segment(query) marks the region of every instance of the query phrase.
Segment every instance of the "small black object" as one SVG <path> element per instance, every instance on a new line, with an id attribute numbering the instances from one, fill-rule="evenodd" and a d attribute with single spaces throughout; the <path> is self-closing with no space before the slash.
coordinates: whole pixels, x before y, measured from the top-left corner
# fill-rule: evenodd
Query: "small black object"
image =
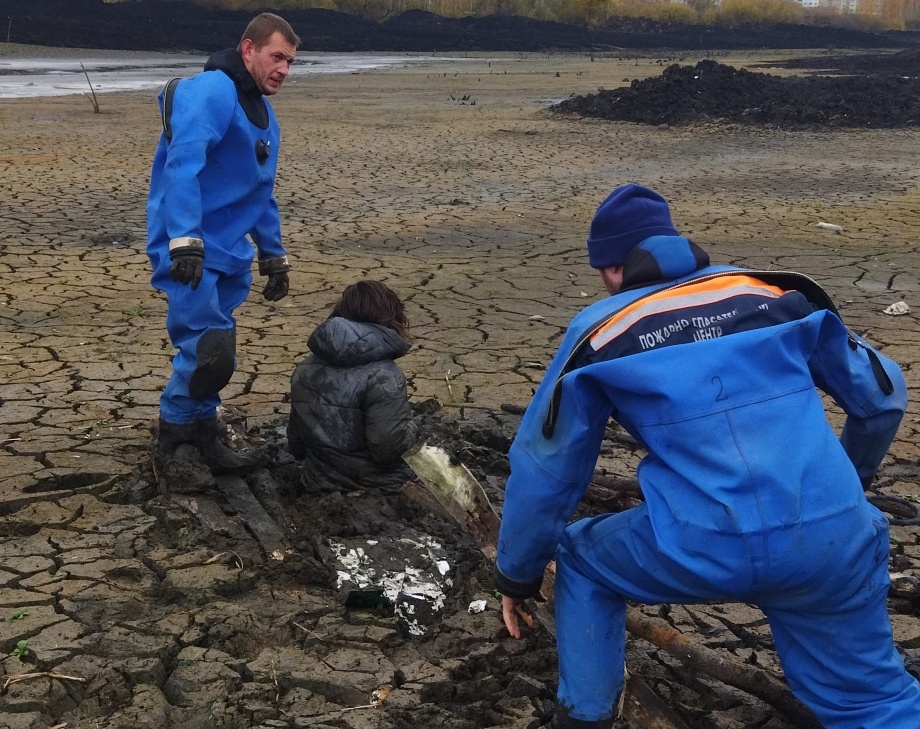
<path id="1" fill-rule="evenodd" d="M 351 590 L 346 597 L 345 608 L 372 609 L 380 607 L 392 607 L 392 603 L 385 595 L 382 588 L 373 588 Z"/>
<path id="2" fill-rule="evenodd" d="M 256 141 L 255 150 L 256 158 L 259 164 L 264 164 L 270 156 L 270 142 L 263 140 Z"/>

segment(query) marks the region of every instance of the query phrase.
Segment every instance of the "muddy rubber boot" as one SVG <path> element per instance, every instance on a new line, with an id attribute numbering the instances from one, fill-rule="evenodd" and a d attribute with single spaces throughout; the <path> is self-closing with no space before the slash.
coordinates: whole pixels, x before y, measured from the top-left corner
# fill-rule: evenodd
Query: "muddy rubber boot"
<path id="1" fill-rule="evenodd" d="M 153 469 L 160 492 L 164 494 L 175 493 L 198 493 L 216 490 L 217 486 L 212 473 L 202 461 L 197 445 L 197 423 L 175 424 L 159 419 L 153 461 Z"/>
<path id="2" fill-rule="evenodd" d="M 218 417 L 215 417 L 197 421 L 197 439 L 196 443 L 201 453 L 202 460 L 211 470 L 214 475 L 241 475 L 257 469 L 264 465 L 264 460 L 259 453 L 254 451 L 238 452 L 225 445 L 220 437 L 223 427 Z"/>

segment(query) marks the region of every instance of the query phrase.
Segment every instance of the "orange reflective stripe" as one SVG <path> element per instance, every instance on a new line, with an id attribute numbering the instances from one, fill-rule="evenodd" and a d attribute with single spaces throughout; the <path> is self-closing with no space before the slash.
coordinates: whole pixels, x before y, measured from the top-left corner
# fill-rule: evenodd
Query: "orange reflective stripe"
<path id="1" fill-rule="evenodd" d="M 668 288 L 643 298 L 619 311 L 590 338 L 591 347 L 597 351 L 642 319 L 648 316 L 697 306 L 710 304 L 740 295 L 756 295 L 773 299 L 778 298 L 786 293 L 782 288 L 766 284 L 755 277 L 744 275 L 720 276 Z"/>

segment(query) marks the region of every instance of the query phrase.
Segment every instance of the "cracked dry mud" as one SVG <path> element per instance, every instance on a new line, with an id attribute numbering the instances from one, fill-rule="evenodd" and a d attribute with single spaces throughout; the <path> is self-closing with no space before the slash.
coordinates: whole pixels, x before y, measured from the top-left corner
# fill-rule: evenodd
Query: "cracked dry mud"
<path id="1" fill-rule="evenodd" d="M 0 663 L 0 726 L 12 729 L 158 727 L 444 727 L 537 727 L 555 690 L 555 648 L 541 629 L 516 642 L 503 631 L 486 560 L 454 526 L 405 497 L 332 496 L 294 501 L 284 489 L 296 467 L 280 450 L 289 376 L 311 332 L 345 284 L 365 275 L 385 280 L 407 300 L 416 343 L 403 361 L 415 402 L 436 398 L 446 406 L 428 417 L 428 436 L 458 452 L 500 507 L 505 448 L 518 420 L 499 405 L 525 406 L 572 313 L 602 294 L 596 275 L 587 267 L 583 235 L 595 206 L 615 185 L 630 180 L 652 185 L 672 201 L 677 225 L 721 262 L 808 272 L 828 289 L 850 325 L 904 366 L 912 403 L 879 480 L 879 492 L 919 497 L 920 367 L 917 130 L 790 132 L 705 126 L 675 129 L 554 118 L 545 108 L 557 100 L 661 72 L 657 61 L 507 55 L 384 72 L 299 79 L 275 98 L 283 133 L 278 194 L 289 253 L 295 264 L 289 298 L 266 305 L 255 292 L 239 312 L 239 369 L 224 394 L 235 431 L 274 450 L 273 468 L 249 480 L 246 493 L 260 497 L 269 521 L 247 528 L 240 519 L 256 507 L 239 492 L 171 499 L 154 493 L 149 466 L 150 434 L 171 351 L 163 328 L 165 301 L 150 290 L 144 247 L 144 202 L 159 118 L 150 92 L 101 96 L 99 116 L 82 97 L 0 102 Z M 414 636 L 386 605 L 345 604 L 329 540 L 347 546 L 375 540 L 426 545 L 430 559 L 449 563 L 442 610 L 428 616 L 425 636 Z M 631 639 L 628 664 L 694 727 L 790 727 L 772 708 L 741 692 L 693 673 L 650 644 Z M 704 644 L 778 671 L 763 615 L 746 605 L 646 607 Z M 909 661 L 916 661 L 920 638 L 916 593 L 890 596 L 894 634 Z M 630 443 L 612 431 L 598 466 L 607 480 L 629 485 L 638 455 Z M 892 571 L 916 578 L 920 572 L 920 528 L 894 526 Z M 881 310 L 901 299 L 912 308 L 908 316 L 886 316 Z M 736 66 L 779 58 L 775 55 L 727 57 Z M 273 537 L 289 552 L 281 562 L 268 556 Z M 486 600 L 485 612 L 469 614 L 472 600 Z M 819 221 L 843 226 L 840 234 L 817 228 Z M 12 683 L 10 677 L 51 673 Z"/>

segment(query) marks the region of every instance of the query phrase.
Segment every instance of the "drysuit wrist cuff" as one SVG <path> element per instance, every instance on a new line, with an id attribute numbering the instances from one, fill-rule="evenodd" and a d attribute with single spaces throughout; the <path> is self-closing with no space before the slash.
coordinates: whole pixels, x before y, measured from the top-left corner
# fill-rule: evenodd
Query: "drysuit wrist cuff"
<path id="1" fill-rule="evenodd" d="M 170 239 L 169 244 L 169 255 L 171 260 L 180 256 L 196 256 L 200 258 L 204 258 L 204 241 L 199 238 L 185 236 L 182 237 Z"/>
<path id="2" fill-rule="evenodd" d="M 259 260 L 258 264 L 259 274 L 263 276 L 268 276 L 279 273 L 284 273 L 291 270 L 291 266 L 286 255 Z"/>
<path id="3" fill-rule="evenodd" d="M 539 594 L 542 583 L 542 578 L 535 581 L 521 581 L 515 580 L 505 575 L 500 569 L 496 563 L 493 570 L 493 578 L 496 589 L 502 594 L 512 598 L 521 599 L 526 599 L 534 597 Z"/>

